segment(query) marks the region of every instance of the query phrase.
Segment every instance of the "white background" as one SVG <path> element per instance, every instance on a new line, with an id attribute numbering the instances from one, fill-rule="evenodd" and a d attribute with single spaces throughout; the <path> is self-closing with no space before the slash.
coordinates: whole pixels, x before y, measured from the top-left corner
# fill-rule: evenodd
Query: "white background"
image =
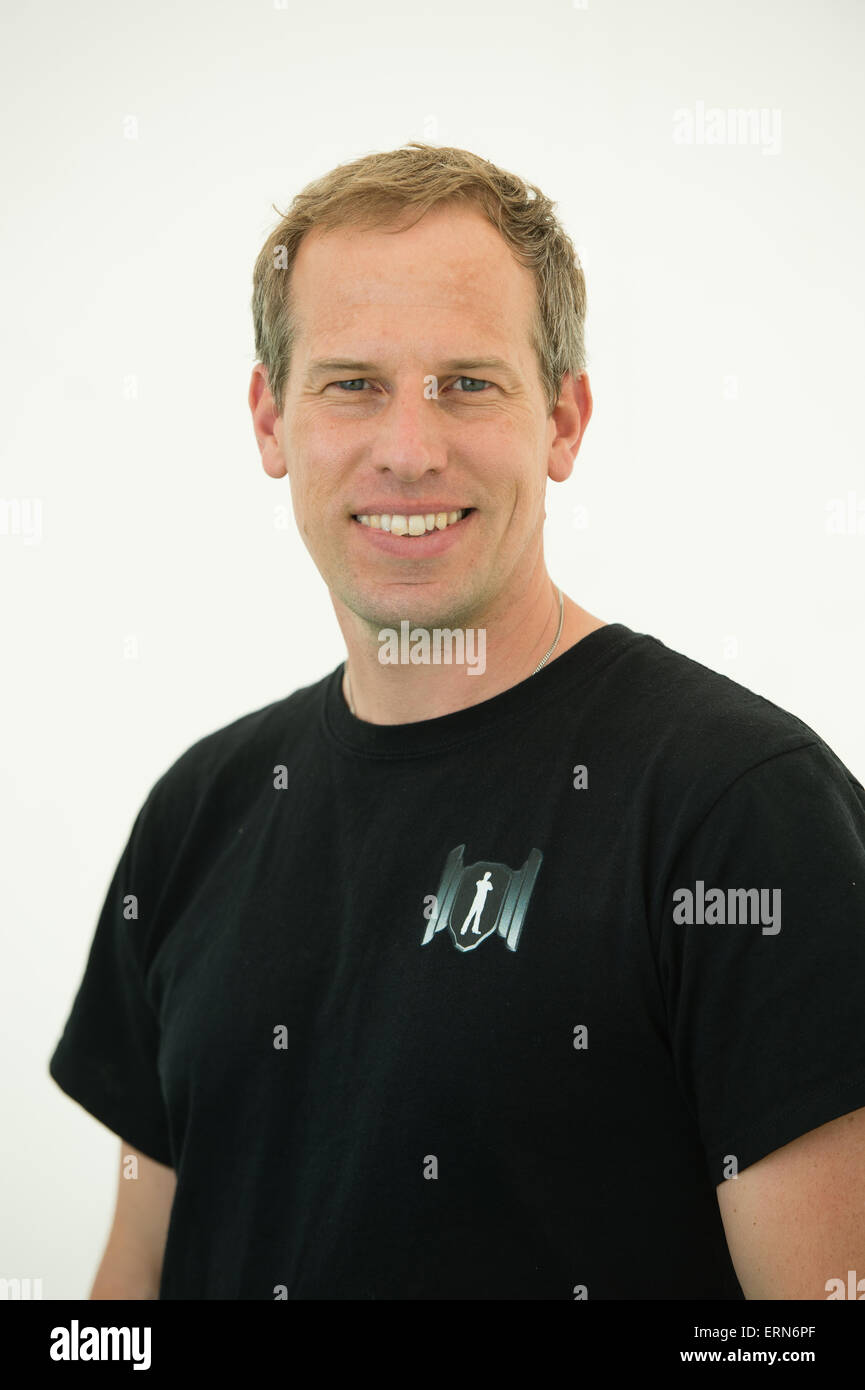
<path id="1" fill-rule="evenodd" d="M 863 357 L 863 6 L 857 2 L 618 0 L 390 4 L 102 3 L 7 3 L 0 88 L 3 92 L 2 498 L 41 504 L 41 538 L 32 540 L 10 522 L 0 536 L 3 604 L 2 901 L 2 1130 L 0 1277 L 42 1277 L 44 1298 L 86 1297 L 113 1213 L 119 1142 L 51 1082 L 46 1067 L 77 988 L 102 900 L 137 810 L 155 779 L 197 738 L 332 671 L 345 653 L 327 593 L 294 529 L 274 525 L 290 487 L 263 474 L 246 401 L 254 352 L 250 304 L 252 264 L 277 214 L 307 181 L 361 154 L 417 140 L 466 147 L 535 182 L 550 196 L 580 252 L 587 278 L 589 374 L 596 407 L 571 480 L 548 486 L 547 558 L 551 576 L 592 613 L 651 634 L 799 715 L 864 779 L 865 528 L 831 535 L 827 507 L 838 498 L 865 513 L 861 410 Z M 674 140 L 675 112 L 699 106 L 780 112 L 780 142 L 690 146 Z"/>

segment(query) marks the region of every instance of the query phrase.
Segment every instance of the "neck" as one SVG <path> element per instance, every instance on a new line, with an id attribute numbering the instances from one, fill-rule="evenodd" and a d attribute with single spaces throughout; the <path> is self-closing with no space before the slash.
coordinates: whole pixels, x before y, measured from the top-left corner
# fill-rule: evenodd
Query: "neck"
<path id="1" fill-rule="evenodd" d="M 342 691 L 350 710 L 360 719 L 375 724 L 402 724 L 439 717 L 487 700 L 531 676 L 542 662 L 547 667 L 586 635 L 605 624 L 562 594 L 544 571 L 517 604 L 499 605 L 464 630 L 464 660 L 454 664 L 461 654 L 453 652 L 450 664 L 446 659 L 447 643 L 436 662 L 435 630 L 421 634 L 413 623 L 394 628 L 395 637 L 387 651 L 395 663 L 382 664 L 378 655 L 383 649 L 376 632 L 333 596 L 334 607 L 349 651 Z M 410 652 L 420 653 L 422 640 L 429 643 L 425 661 L 411 663 Z"/>

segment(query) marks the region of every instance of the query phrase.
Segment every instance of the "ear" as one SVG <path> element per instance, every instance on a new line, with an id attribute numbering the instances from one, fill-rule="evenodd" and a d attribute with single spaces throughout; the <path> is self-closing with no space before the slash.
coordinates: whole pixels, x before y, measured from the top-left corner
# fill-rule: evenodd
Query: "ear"
<path id="1" fill-rule="evenodd" d="M 263 468 L 269 476 L 277 479 L 285 476 L 288 471 L 276 430 L 280 422 L 269 386 L 266 368 L 260 363 L 256 363 L 253 369 L 248 396 L 248 401 L 252 415 L 254 433 L 261 453 Z"/>
<path id="2" fill-rule="evenodd" d="M 587 373 L 583 372 L 578 378 L 567 372 L 563 379 L 558 402 L 551 417 L 556 431 L 550 445 L 548 476 L 555 481 L 564 481 L 570 476 L 581 441 L 592 412 L 593 401 Z"/>

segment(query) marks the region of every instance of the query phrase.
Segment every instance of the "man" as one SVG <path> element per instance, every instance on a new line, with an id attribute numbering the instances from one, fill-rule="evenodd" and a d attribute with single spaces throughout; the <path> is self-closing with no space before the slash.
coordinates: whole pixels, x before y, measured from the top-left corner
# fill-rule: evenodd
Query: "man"
<path id="1" fill-rule="evenodd" d="M 853 1270 L 865 1278 L 865 791 L 817 734 L 792 715 L 625 624 L 603 621 L 561 594 L 546 572 L 542 540 L 546 481 L 568 478 L 593 409 L 583 350 L 584 285 L 572 246 L 542 192 L 466 151 L 415 145 L 341 166 L 302 192 L 261 250 L 255 273 L 256 362 L 248 398 L 265 471 L 289 481 L 298 529 L 329 590 L 349 658 L 327 677 L 198 741 L 158 780 L 140 811 L 107 898 L 78 995 L 50 1074 L 139 1157 L 138 1181 L 120 1180 L 115 1225 L 91 1296 L 256 1299 L 821 1299 Z"/>

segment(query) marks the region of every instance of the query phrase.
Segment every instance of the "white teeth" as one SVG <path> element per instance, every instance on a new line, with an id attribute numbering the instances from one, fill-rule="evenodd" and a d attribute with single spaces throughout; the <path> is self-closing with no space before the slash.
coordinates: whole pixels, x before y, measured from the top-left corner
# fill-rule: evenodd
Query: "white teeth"
<path id="1" fill-rule="evenodd" d="M 359 514 L 356 519 L 362 524 L 375 529 L 379 529 L 401 536 L 408 535 L 416 537 L 436 529 L 441 530 L 461 519 L 467 513 L 463 510 L 453 510 L 448 512 L 402 515 L 404 514 Z"/>

